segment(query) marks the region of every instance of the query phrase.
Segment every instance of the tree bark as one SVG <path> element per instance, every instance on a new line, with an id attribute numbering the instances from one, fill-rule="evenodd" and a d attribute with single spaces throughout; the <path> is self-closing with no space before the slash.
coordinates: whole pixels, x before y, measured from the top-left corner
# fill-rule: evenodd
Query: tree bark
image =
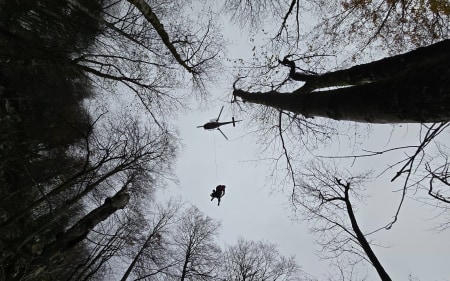
<path id="1" fill-rule="evenodd" d="M 266 92 L 249 92 L 238 89 L 234 90 L 233 95 L 240 98 L 245 102 L 256 103 L 301 114 L 307 117 L 319 117 L 368 123 L 414 123 L 443 122 L 450 121 L 450 48 L 441 48 L 450 43 L 450 39 L 438 44 L 423 48 L 395 57 L 390 63 L 388 58 L 382 63 L 378 61 L 363 65 L 362 70 L 356 71 L 357 67 L 349 69 L 322 75 L 314 82 L 315 77 L 305 83 L 305 87 L 316 88 L 311 85 L 341 86 L 351 82 L 364 81 L 372 75 L 374 80 L 358 85 L 329 90 L 311 92 L 302 87 L 295 91 L 288 93 L 282 93 L 274 91 Z M 391 72 L 392 76 L 386 77 L 382 76 L 382 68 L 388 70 L 393 64 L 398 68 L 404 66 L 404 70 L 395 75 Z M 363 71 L 367 74 L 357 74 Z M 409 63 L 403 65 L 404 60 Z"/>
<path id="2" fill-rule="evenodd" d="M 89 213 L 72 226 L 72 227 L 62 234 L 58 236 L 56 240 L 48 244 L 44 247 L 41 255 L 34 263 L 34 269 L 27 277 L 28 280 L 33 280 L 44 270 L 54 262 L 67 251 L 83 240 L 89 232 L 92 229 L 102 221 L 106 219 L 112 214 L 119 209 L 123 209 L 129 201 L 129 194 L 122 190 L 110 198 L 106 199 L 104 204 Z"/>
<path id="3" fill-rule="evenodd" d="M 346 86 L 360 85 L 391 78 L 407 71 L 413 70 L 423 64 L 435 64 L 441 60 L 443 56 L 450 56 L 450 40 L 445 40 L 426 47 L 418 48 L 409 52 L 364 64 L 354 66 L 347 69 L 339 70 L 318 75 L 301 74 L 294 72 L 295 65 L 293 62 L 283 63 L 291 67 L 290 78 L 295 77 L 297 81 L 305 81 L 306 83 L 302 88 L 301 92 L 310 92 L 316 89 L 329 87 Z"/>

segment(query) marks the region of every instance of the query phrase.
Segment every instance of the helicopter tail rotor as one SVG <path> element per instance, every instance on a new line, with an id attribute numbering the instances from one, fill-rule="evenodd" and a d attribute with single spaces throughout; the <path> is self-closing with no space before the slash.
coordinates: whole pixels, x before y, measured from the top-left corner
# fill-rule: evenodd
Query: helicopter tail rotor
<path id="1" fill-rule="evenodd" d="M 243 120 L 235 120 L 234 116 L 233 118 L 232 116 L 232 123 L 234 128 L 237 122 L 241 122 Z"/>

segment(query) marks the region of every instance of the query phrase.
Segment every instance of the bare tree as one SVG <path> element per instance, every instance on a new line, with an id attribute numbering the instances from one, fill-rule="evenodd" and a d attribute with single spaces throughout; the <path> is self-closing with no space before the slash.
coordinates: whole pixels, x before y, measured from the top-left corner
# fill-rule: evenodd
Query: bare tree
<path id="1" fill-rule="evenodd" d="M 449 71 L 447 62 L 450 58 L 449 48 L 450 40 L 445 41 L 404 54 L 343 70 L 318 75 L 305 73 L 297 73 L 293 62 L 285 59 L 281 62 L 290 67 L 290 78 L 297 81 L 304 81 L 304 85 L 291 92 L 284 93 L 274 90 L 267 92 L 250 92 L 239 89 L 234 90 L 233 95 L 246 102 L 257 103 L 288 111 L 308 117 L 324 117 L 333 119 L 372 123 L 381 123 L 442 122 L 449 121 L 448 110 L 444 105 L 450 97 L 446 94 L 450 86 L 448 77 Z M 338 87 L 337 89 L 320 90 L 331 87 Z"/>
<path id="2" fill-rule="evenodd" d="M 293 205 L 303 206 L 304 218 L 311 222 L 312 230 L 317 233 L 322 250 L 323 258 L 332 258 L 354 259 L 356 264 L 360 261 L 365 261 L 371 264 L 377 272 L 381 280 L 391 280 L 375 253 L 369 239 L 369 234 L 364 232 L 361 228 L 358 222 L 355 211 L 355 201 L 361 201 L 364 197 L 363 189 L 365 182 L 368 178 L 368 174 L 353 176 L 346 173 L 345 180 L 338 178 L 341 172 L 328 165 L 319 165 L 315 163 L 308 168 L 309 173 L 303 175 L 303 181 L 299 183 L 299 188 L 294 190 L 293 201 Z M 351 254 L 350 258 L 347 254 Z"/>
<path id="3" fill-rule="evenodd" d="M 189 207 L 180 218 L 180 220 L 170 238 L 172 246 L 171 251 L 171 255 L 173 260 L 176 264 L 171 270 L 169 274 L 169 280 L 178 280 L 182 281 L 193 280 L 217 280 L 217 271 L 219 267 L 219 261 L 221 250 L 214 240 L 217 237 L 220 223 L 203 214 L 195 207 Z"/>
<path id="4" fill-rule="evenodd" d="M 222 273 L 217 280 L 250 281 L 258 281 L 269 280 L 278 281 L 301 280 L 309 280 L 296 263 L 294 257 L 285 257 L 280 254 L 275 244 L 268 243 L 261 241 L 256 242 L 252 241 L 247 241 L 242 238 L 239 238 L 236 245 L 229 246 L 225 249 L 223 259 Z"/>
<path id="5" fill-rule="evenodd" d="M 35 280 L 47 267 L 51 267 L 53 264 L 58 263 L 58 261 L 62 255 L 84 239 L 85 239 L 91 229 L 92 229 L 102 221 L 106 219 L 112 214 L 119 209 L 123 209 L 129 202 L 129 195 L 124 188 L 112 197 L 107 199 L 103 205 L 93 210 L 77 222 L 70 228 L 60 235 L 58 235 L 54 241 L 44 246 L 41 255 L 35 260 L 31 266 L 32 271 L 24 276 L 23 280 Z"/>
<path id="6" fill-rule="evenodd" d="M 101 210 L 103 205 L 109 206 L 105 199 L 111 197 L 120 190 L 127 190 L 132 200 L 139 196 L 151 196 L 164 180 L 172 176 L 171 164 L 176 152 L 175 135 L 170 133 L 167 118 L 176 108 L 185 106 L 184 96 L 173 90 L 191 84 L 203 94 L 208 75 L 212 75 L 222 48 L 222 37 L 216 31 L 212 15 L 206 8 L 201 20 L 184 9 L 186 3 L 175 1 L 157 3 L 142 1 L 101 1 L 69 0 L 54 5 L 48 1 L 20 5 L 16 3 L 1 3 L 2 10 L 1 43 L 2 48 L 1 91 L 5 90 L 8 101 L 19 100 L 15 95 L 24 88 L 13 75 L 30 70 L 29 79 L 35 78 L 37 70 L 46 69 L 40 66 L 59 66 L 66 71 L 52 77 L 62 81 L 57 93 L 64 93 L 69 89 L 76 88 L 76 98 L 61 104 L 71 118 L 62 127 L 54 117 L 48 126 L 55 139 L 64 139 L 52 147 L 38 137 L 26 143 L 31 147 L 22 154 L 33 151 L 35 158 L 23 159 L 16 157 L 1 167 L 12 187 L 3 198 L 3 202 L 26 198 L 17 208 L 2 209 L 2 217 L 0 222 L 2 271 L 6 279 L 12 276 L 21 279 L 20 273 L 29 272 L 26 266 L 29 260 L 39 259 L 40 254 L 46 269 L 62 249 L 69 256 L 66 240 L 78 245 L 80 241 L 88 252 L 94 248 L 86 242 L 93 236 L 82 235 L 69 227 L 74 226 L 79 230 L 101 228 L 118 218 L 110 211 L 108 217 L 83 214 L 94 206 Z M 83 113 L 78 107 L 85 93 L 77 88 L 82 85 L 88 94 L 92 88 L 116 92 L 126 89 L 139 99 L 152 120 L 150 127 L 126 116 L 119 122 L 104 123 L 101 119 L 80 121 Z M 110 232 L 115 239 L 95 241 L 109 241 L 97 252 L 92 250 L 87 272 L 74 272 L 74 276 L 89 278 L 124 241 L 117 236 L 122 232 L 112 227 Z M 36 163 L 38 158 L 47 164 L 42 170 L 60 171 L 37 177 L 40 172 L 24 170 L 14 162 Z M 18 122 L 12 127 L 20 129 L 20 139 L 11 139 L 11 147 L 16 149 L 28 132 L 25 123 L 19 122 L 28 112 L 18 114 Z M 60 163 L 61 157 L 46 162 L 47 154 L 53 153 L 52 149 L 64 156 L 70 155 L 74 158 Z M 35 99 L 45 105 L 45 98 L 58 101 L 61 97 L 45 96 L 41 100 Z M 64 242 L 54 236 L 57 232 L 63 232 Z M 20 102 L 14 108 L 23 110 L 27 104 Z M 42 115 L 50 116 L 52 111 L 44 107 Z M 33 91 L 41 87 L 31 83 Z M 55 241 L 55 247 L 48 246 L 50 241 Z M 82 221 L 86 215 L 89 222 Z M 98 218 L 105 221 L 99 225 Z M 36 270 L 31 275 L 40 275 Z"/>
<path id="7" fill-rule="evenodd" d="M 416 0 L 406 2 L 398 0 L 388 1 L 370 1 L 372 2 L 354 0 L 350 1 L 309 1 L 312 12 L 318 18 L 315 30 L 323 30 L 323 33 L 311 32 L 304 39 L 310 41 L 313 49 L 319 48 L 320 43 L 324 49 L 340 49 L 346 45 L 354 46 L 352 58 L 361 58 L 361 53 L 366 55 L 370 52 L 362 52 L 366 49 L 376 48 L 385 50 L 391 53 L 397 53 L 415 47 L 425 46 L 439 41 L 448 37 L 450 12 L 448 4 L 443 1 L 430 2 L 426 4 Z M 317 44 L 314 42 L 322 42 Z"/>
<path id="8" fill-rule="evenodd" d="M 23 250 L 32 248 L 33 255 L 40 252 L 47 240 L 52 240 L 56 232 L 54 228 L 60 226 L 57 222 L 63 220 L 73 221 L 83 216 L 82 211 L 75 212 L 74 209 L 79 207 L 83 203 L 90 205 L 101 205 L 106 198 L 110 197 L 119 190 L 126 190 L 133 197 L 147 197 L 152 195 L 154 190 L 160 186 L 160 182 L 170 177 L 171 169 L 171 162 L 174 158 L 175 148 L 171 143 L 168 134 L 161 133 L 158 127 L 155 132 L 134 121 L 122 116 L 123 123 L 113 121 L 115 128 L 106 122 L 101 125 L 86 136 L 85 143 L 80 143 L 79 150 L 74 149 L 72 153 L 84 156 L 84 164 L 79 166 L 79 170 L 74 170 L 70 176 L 53 179 L 45 188 L 45 193 L 29 205 L 25 205 L 15 213 L 11 212 L 9 217 L 1 225 L 2 232 L 7 234 L 17 227 L 17 223 L 30 216 L 34 216 L 34 222 L 28 226 L 28 230 L 22 233 L 9 243 L 2 245 L 3 261 L 17 258 L 23 255 Z M 82 240 L 87 236 L 78 236 Z M 32 258 L 25 254 L 26 259 Z"/>
<path id="9" fill-rule="evenodd" d="M 165 1 L 157 4 L 139 0 L 105 2 L 101 16 L 93 14 L 83 5 L 76 0 L 70 2 L 98 22 L 103 28 L 103 33 L 97 36 L 95 45 L 92 51 L 87 51 L 75 57 L 71 63 L 76 65 L 83 73 L 87 73 L 97 85 L 109 91 L 115 91 L 117 85 L 122 85 L 132 94 L 137 96 L 148 112 L 159 124 L 164 125 L 165 116 L 173 114 L 174 109 L 185 106 L 184 101 L 186 97 L 173 90 L 191 85 L 202 94 L 205 93 L 207 81 L 213 81 L 215 69 L 220 69 L 218 58 L 223 46 L 223 41 L 212 19 L 214 15 L 206 9 L 194 17 L 188 13 L 187 3 L 176 1 Z"/>
<path id="10" fill-rule="evenodd" d="M 281 28 L 285 28 L 286 21 L 292 13 L 298 13 L 299 10 L 293 11 L 294 7 L 298 7 L 299 2 L 295 0 L 275 1 L 271 0 L 257 1 L 246 1 L 226 0 L 222 7 L 224 11 L 230 14 L 231 20 L 237 23 L 242 27 L 248 27 L 252 30 L 258 30 L 261 26 L 265 24 L 264 19 L 268 17 L 276 17 L 283 18 L 282 22 L 280 21 Z"/>
<path id="11" fill-rule="evenodd" d="M 235 89 L 233 93 L 247 102 L 260 104 L 275 108 L 271 122 L 276 122 L 270 131 L 279 137 L 280 146 L 285 157 L 287 169 L 294 186 L 297 187 L 302 175 L 295 168 L 296 159 L 291 155 L 292 143 L 296 144 L 294 134 L 300 135 L 297 146 L 303 145 L 304 150 L 310 148 L 303 142 L 305 131 L 315 136 L 326 135 L 321 140 L 331 139 L 331 134 L 337 135 L 345 133 L 328 130 L 326 126 L 321 125 L 322 120 L 314 117 L 322 117 L 342 121 L 354 121 L 362 123 L 405 123 L 438 122 L 428 125 L 418 126 L 421 137 L 419 145 L 395 147 L 388 150 L 360 154 L 354 158 L 374 156 L 395 151 L 404 150 L 409 156 L 397 163 L 389 164 L 390 169 L 399 168 L 391 182 L 403 177 L 403 195 L 393 221 L 386 225 L 387 230 L 396 222 L 399 212 L 408 189 L 416 187 L 427 190 L 431 197 L 438 200 L 444 212 L 447 208 L 446 204 L 447 192 L 445 181 L 445 173 L 438 177 L 432 171 L 445 171 L 448 152 L 445 145 L 439 142 L 438 136 L 447 130 L 449 117 L 436 107 L 442 108 L 441 103 L 448 99 L 447 92 L 448 83 L 440 78 L 448 73 L 448 68 L 443 65 L 439 66 L 440 58 L 449 59 L 448 47 L 440 48 L 449 45 L 448 39 L 444 41 L 403 54 L 337 71 L 321 74 L 313 73 L 298 69 L 295 62 L 287 57 L 278 63 L 289 68 L 289 79 L 305 83 L 290 92 L 283 92 L 277 89 L 284 86 L 282 82 L 275 90 L 264 92 L 252 92 L 239 89 Z M 430 90 L 427 94 L 422 96 L 423 91 L 415 96 L 414 91 L 421 88 Z M 423 65 L 429 65 L 423 69 L 429 69 L 428 73 L 420 73 Z M 427 79 L 427 75 L 440 68 L 439 73 L 435 73 Z M 417 89 L 408 89 L 412 85 L 416 85 Z M 432 149 L 430 144 L 436 145 L 437 149 Z M 331 156 L 330 158 L 345 158 L 338 156 Z M 432 169 L 430 163 L 434 163 Z M 313 152 L 309 151 L 313 157 Z"/>
<path id="12" fill-rule="evenodd" d="M 399 0 L 387 1 L 363 1 L 359 0 L 329 1 L 318 0 L 290 1 L 236 1 L 230 0 L 225 2 L 224 9 L 229 12 L 234 20 L 242 25 L 249 26 L 254 30 L 260 30 L 264 25 L 263 19 L 274 16 L 273 20 L 280 27 L 270 35 L 272 39 L 271 44 L 277 44 L 273 50 L 276 54 L 278 49 L 293 50 L 293 53 L 310 52 L 329 55 L 346 56 L 348 60 L 360 60 L 367 56 L 374 55 L 370 51 L 375 49 L 385 51 L 391 54 L 395 54 L 417 47 L 425 46 L 448 38 L 450 13 L 448 3 L 444 1 L 435 1 L 424 3 L 418 0 L 414 0 L 407 2 Z"/>
<path id="13" fill-rule="evenodd" d="M 132 244 L 137 244 L 133 247 L 129 242 L 129 247 L 133 249 L 131 255 L 131 261 L 121 279 L 123 281 L 128 280 L 129 277 L 133 276 L 135 280 L 149 280 L 147 279 L 157 280 L 158 276 L 165 276 L 175 264 L 174 264 L 169 255 L 170 251 L 169 237 L 175 226 L 181 209 L 181 204 L 172 200 L 164 204 L 156 204 L 150 212 L 146 212 L 147 219 L 143 222 L 148 222 L 146 226 L 140 225 L 133 236 L 137 236 Z M 142 232 L 142 228 L 149 229 L 145 236 Z M 129 235 L 129 239 L 132 239 Z"/>
<path id="14" fill-rule="evenodd" d="M 121 250 L 127 245 L 125 237 L 129 234 L 127 228 L 129 227 L 125 223 L 119 224 L 112 227 L 111 225 L 118 222 L 109 218 L 108 223 L 111 227 L 108 227 L 103 223 L 90 232 L 88 238 L 90 243 L 79 243 L 76 249 L 64 257 L 71 262 L 60 276 L 61 276 L 60 280 L 94 280 L 99 279 L 101 280 L 108 277 L 111 271 L 107 264 L 111 263 L 116 257 L 121 257 Z M 112 231 L 105 233 L 108 229 L 112 229 Z M 86 252 L 89 254 L 79 254 Z M 121 213 L 127 212 L 126 209 Z M 114 223 L 109 223 L 109 222 L 114 221 Z"/>

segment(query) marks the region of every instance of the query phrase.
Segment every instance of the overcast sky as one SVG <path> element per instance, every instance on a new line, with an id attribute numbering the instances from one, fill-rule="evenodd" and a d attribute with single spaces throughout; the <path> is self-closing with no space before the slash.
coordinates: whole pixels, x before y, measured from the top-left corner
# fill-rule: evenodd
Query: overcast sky
<path id="1" fill-rule="evenodd" d="M 179 158 L 176 172 L 180 185 L 174 185 L 164 193 L 180 196 L 186 201 L 191 203 L 210 216 L 222 222 L 220 242 L 226 244 L 233 244 L 241 236 L 249 240 L 265 240 L 279 245 L 281 252 L 285 255 L 295 254 L 298 262 L 304 270 L 322 280 L 328 269 L 328 262 L 320 260 L 316 255 L 315 234 L 309 232 L 306 223 L 291 220 L 292 214 L 288 201 L 288 193 L 274 193 L 283 186 L 269 186 L 266 182 L 270 167 L 259 162 L 251 161 L 259 158 L 257 146 L 251 136 L 245 136 L 245 127 L 222 127 L 231 141 L 225 140 L 219 132 L 195 128 L 206 121 L 220 110 L 220 103 L 215 110 L 186 114 L 180 123 L 181 133 L 185 146 Z M 430 219 L 437 214 L 430 208 L 412 200 L 407 200 L 401 213 L 399 220 L 391 230 L 381 232 L 375 236 L 376 240 L 389 248 L 375 247 L 375 251 L 393 280 L 407 280 L 409 273 L 422 280 L 450 280 L 450 270 L 448 266 L 450 259 L 450 244 L 447 233 L 436 233 L 430 230 L 437 222 Z M 394 214 L 400 198 L 399 192 L 394 192 L 395 186 L 391 184 L 386 176 L 368 186 L 369 196 L 365 206 L 360 206 L 357 214 L 361 225 L 365 231 L 373 230 L 388 223 Z M 228 188 L 219 208 L 216 201 L 210 202 L 210 191 L 218 184 L 225 184 Z M 375 168 L 377 164 L 369 160 L 360 164 L 366 168 Z M 377 280 L 377 275 L 370 269 L 370 280 Z M 231 117 L 225 113 L 223 119 Z M 375 130 L 373 134 L 383 134 Z M 390 132 L 390 127 L 384 132 Z"/>
<path id="2" fill-rule="evenodd" d="M 284 186 L 270 186 L 268 176 L 271 172 L 267 164 L 256 160 L 260 158 L 258 146 L 254 137 L 248 134 L 246 120 L 233 128 L 230 124 L 221 128 L 229 138 L 229 142 L 217 131 L 206 131 L 195 127 L 217 117 L 221 107 L 225 106 L 220 121 L 230 121 L 232 116 L 230 104 L 224 101 L 231 98 L 231 79 L 211 91 L 211 102 L 207 109 L 201 110 L 194 104 L 191 112 L 181 115 L 177 122 L 184 147 L 177 162 L 176 173 L 179 181 L 178 185 L 173 184 L 165 191 L 163 196 L 178 196 L 196 206 L 206 214 L 222 222 L 220 244 L 234 244 L 239 236 L 249 240 L 263 240 L 278 244 L 283 255 L 296 255 L 299 264 L 303 270 L 321 280 L 325 280 L 330 272 L 329 263 L 317 257 L 316 252 L 319 248 L 315 242 L 315 233 L 309 233 L 307 224 L 299 220 L 291 221 L 292 213 L 288 200 L 288 193 L 281 192 Z M 373 247 L 386 270 L 394 280 L 407 280 L 410 274 L 419 280 L 450 280 L 450 243 L 448 232 L 438 233 L 429 230 L 436 224 L 436 220 L 430 220 L 438 213 L 431 208 L 409 198 L 403 208 L 398 221 L 391 230 L 380 232 L 372 238 L 386 247 Z M 400 193 L 395 191 L 402 187 L 400 183 L 391 184 L 390 179 L 397 170 L 393 170 L 367 186 L 369 197 L 365 206 L 359 206 L 357 216 L 364 231 L 373 230 L 386 224 L 391 220 L 399 203 Z M 413 125 L 396 126 L 394 131 L 392 125 L 374 126 L 369 139 L 364 144 L 365 149 L 382 150 L 388 143 L 391 148 L 397 143 L 404 144 L 408 141 L 417 145 L 418 136 Z M 227 28 L 227 35 L 232 43 L 229 47 L 229 59 L 251 57 L 252 46 L 241 32 L 230 24 Z M 372 158 L 358 160 L 357 169 L 385 169 L 388 162 L 377 162 Z M 211 203 L 209 195 L 212 189 L 219 184 L 227 185 L 226 193 L 219 208 L 216 200 Z M 324 156 L 342 153 L 343 148 L 331 147 L 323 152 Z M 368 266 L 368 280 L 378 280 L 378 275 Z M 405 155 L 389 154 L 393 162 Z"/>

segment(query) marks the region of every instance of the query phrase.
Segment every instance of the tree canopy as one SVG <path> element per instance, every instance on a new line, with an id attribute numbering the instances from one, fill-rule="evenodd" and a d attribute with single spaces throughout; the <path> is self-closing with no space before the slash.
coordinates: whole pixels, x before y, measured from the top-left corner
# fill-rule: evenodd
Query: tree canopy
<path id="1" fill-rule="evenodd" d="M 346 0 L 224 1 L 223 5 L 206 1 L 84 0 L 51 1 L 41 0 L 32 2 L 8 0 L 0 4 L 0 280 L 109 280 L 118 276 L 123 280 L 286 280 L 312 280 L 293 259 L 280 254 L 275 244 L 239 239 L 236 245 L 220 246 L 217 241 L 221 224 L 194 206 L 176 201 L 159 202 L 155 194 L 175 178 L 174 164 L 182 143 L 171 118 L 179 113 L 214 96 L 210 86 L 232 74 L 235 81 L 227 81 L 232 110 L 248 116 L 246 129 L 260 135 L 259 144 L 269 152 L 277 189 L 290 186 L 289 201 L 296 216 L 299 208 L 321 247 L 320 257 L 337 261 L 343 279 L 359 262 L 368 262 L 383 281 L 392 279 L 374 250 L 372 234 L 392 228 L 398 219 L 403 203 L 412 192 L 422 202 L 432 205 L 447 216 L 450 204 L 448 146 L 445 137 L 448 133 L 450 96 L 450 4 L 444 0 Z M 382 157 L 391 153 L 400 153 L 400 160 L 373 161 L 381 175 L 393 173 L 390 179 L 402 195 L 396 213 L 380 229 L 366 230 L 357 217 L 370 190 L 370 181 L 378 178 L 354 164 L 364 158 Z M 387 124 L 414 123 L 418 138 L 414 144 L 402 144 L 377 150 L 365 150 L 360 124 Z M 226 36 L 221 25 L 224 18 L 238 24 L 252 46 L 253 58 L 231 59 L 226 54 Z M 349 154 L 339 155 L 329 147 L 348 139 Z M 445 220 L 440 229 L 448 229 L 449 222 Z"/>

